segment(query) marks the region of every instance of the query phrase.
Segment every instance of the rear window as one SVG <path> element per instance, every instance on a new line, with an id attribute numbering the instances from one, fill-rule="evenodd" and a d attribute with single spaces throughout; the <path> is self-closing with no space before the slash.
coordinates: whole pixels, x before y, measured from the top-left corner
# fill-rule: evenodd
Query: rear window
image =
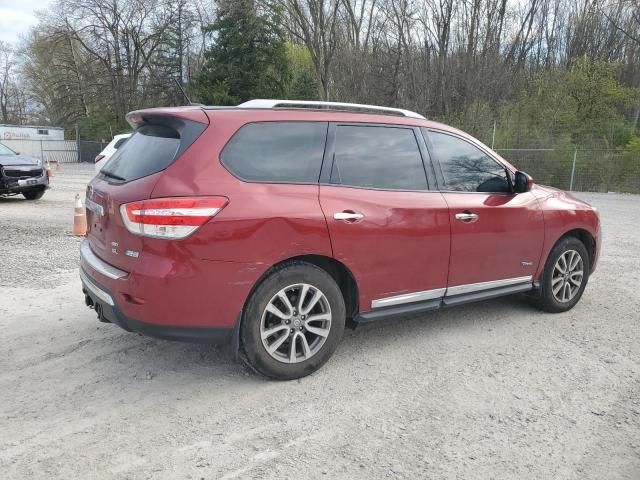
<path id="1" fill-rule="evenodd" d="M 162 125 L 146 125 L 138 128 L 132 136 L 125 140 L 101 170 L 101 173 L 110 178 L 120 181 L 129 181 L 141 178 L 158 172 L 168 167 L 176 157 L 181 142 L 179 133 L 173 128 Z"/>
<path id="2" fill-rule="evenodd" d="M 314 183 L 318 181 L 323 157 L 328 123 L 324 122 L 259 122 L 245 125 L 233 136 L 221 154 L 221 161 L 233 174 L 243 180 L 252 181 L 282 183 Z"/>
<path id="3" fill-rule="evenodd" d="M 124 137 L 117 140 L 115 144 L 113 146 L 114 149 L 117 149 L 121 147 L 124 142 L 128 139 L 128 137 Z"/>

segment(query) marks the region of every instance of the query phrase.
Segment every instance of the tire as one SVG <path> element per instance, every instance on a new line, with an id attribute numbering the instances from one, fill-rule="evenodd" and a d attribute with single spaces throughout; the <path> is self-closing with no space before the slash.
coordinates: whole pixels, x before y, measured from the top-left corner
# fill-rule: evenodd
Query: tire
<path id="1" fill-rule="evenodd" d="M 23 192 L 22 194 L 25 198 L 27 200 L 38 200 L 42 198 L 45 192 L 44 190 L 39 190 L 41 191 L 27 192 Z"/>
<path id="2" fill-rule="evenodd" d="M 590 269 L 590 259 L 586 248 L 582 242 L 573 236 L 569 236 L 559 240 L 550 253 L 541 279 L 539 296 L 533 300 L 535 306 L 546 312 L 557 313 L 568 311 L 578 303 L 584 291 L 588 281 Z M 561 270 L 568 260 L 572 264 L 576 263 L 576 267 L 572 270 L 567 270 L 568 273 L 562 273 Z M 582 271 L 582 276 L 572 273 Z M 576 285 L 577 279 L 580 279 L 580 285 Z"/>
<path id="3" fill-rule="evenodd" d="M 318 370 L 331 356 L 341 340 L 345 323 L 345 304 L 341 291 L 332 277 L 323 269 L 305 262 L 291 262 L 277 268 L 260 283 L 250 297 L 243 312 L 240 330 L 241 346 L 246 363 L 259 373 L 277 380 L 289 380 L 304 377 Z M 282 295 L 289 299 L 290 309 L 284 301 Z M 304 298 L 301 306 L 300 297 Z M 292 357 L 292 343 L 294 347 Z"/>

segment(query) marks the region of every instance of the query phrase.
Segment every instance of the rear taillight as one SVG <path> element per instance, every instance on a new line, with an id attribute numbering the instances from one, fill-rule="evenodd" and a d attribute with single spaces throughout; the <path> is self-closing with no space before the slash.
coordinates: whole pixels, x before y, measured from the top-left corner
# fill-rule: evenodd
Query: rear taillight
<path id="1" fill-rule="evenodd" d="M 176 197 L 144 200 L 121 205 L 120 210 L 123 221 L 127 229 L 133 234 L 150 237 L 169 239 L 182 239 L 193 233 L 227 205 L 228 199 L 224 197 Z"/>
<path id="2" fill-rule="evenodd" d="M 100 154 L 96 156 L 94 160 L 94 163 L 97 163 L 105 157 L 105 155 Z"/>

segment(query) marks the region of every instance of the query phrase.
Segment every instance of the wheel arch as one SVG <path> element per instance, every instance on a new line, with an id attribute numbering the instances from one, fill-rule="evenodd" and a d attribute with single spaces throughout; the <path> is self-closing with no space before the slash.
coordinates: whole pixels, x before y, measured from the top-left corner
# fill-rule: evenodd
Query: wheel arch
<path id="1" fill-rule="evenodd" d="M 282 260 L 273 265 L 264 272 L 255 282 L 248 294 L 243 306 L 243 310 L 256 289 L 267 277 L 280 268 L 285 265 L 296 262 L 302 262 L 312 264 L 328 273 L 336 282 L 342 293 L 345 303 L 346 314 L 347 318 L 352 318 L 357 313 L 359 304 L 359 294 L 358 287 L 353 274 L 344 264 L 334 258 L 323 255 L 311 254 L 306 254 L 290 257 Z"/>
<path id="2" fill-rule="evenodd" d="M 587 230 L 583 228 L 576 228 L 566 232 L 555 241 L 550 251 L 550 253 L 553 249 L 559 242 L 568 237 L 572 237 L 576 238 L 581 241 L 584 245 L 589 255 L 589 265 L 591 270 L 593 268 L 596 251 L 596 240 L 594 236 Z"/>

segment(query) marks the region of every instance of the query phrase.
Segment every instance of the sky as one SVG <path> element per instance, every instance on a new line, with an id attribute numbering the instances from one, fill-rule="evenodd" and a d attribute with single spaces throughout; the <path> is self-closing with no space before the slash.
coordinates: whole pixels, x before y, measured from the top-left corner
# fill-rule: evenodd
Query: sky
<path id="1" fill-rule="evenodd" d="M 10 42 L 15 44 L 19 41 L 21 36 L 26 36 L 30 28 L 38 22 L 34 14 L 35 10 L 42 10 L 47 8 L 52 2 L 52 0 L 0 0 L 0 41 Z"/>

